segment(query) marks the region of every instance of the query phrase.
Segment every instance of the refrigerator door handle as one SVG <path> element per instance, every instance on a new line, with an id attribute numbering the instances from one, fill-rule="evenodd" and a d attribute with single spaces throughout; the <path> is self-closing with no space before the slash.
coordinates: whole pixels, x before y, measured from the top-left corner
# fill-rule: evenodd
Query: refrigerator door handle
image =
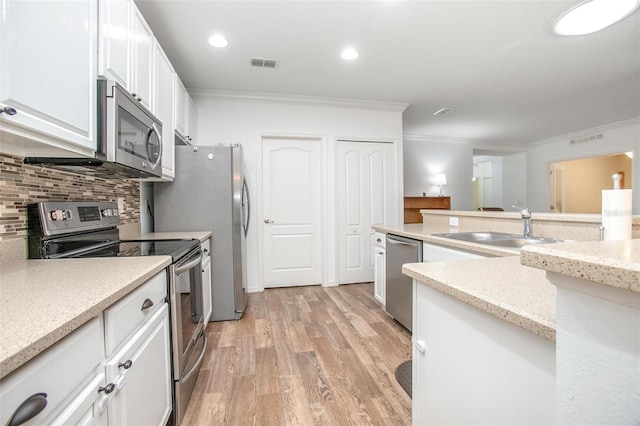
<path id="1" fill-rule="evenodd" d="M 246 218 L 242 218 L 244 219 L 244 230 L 245 238 L 247 235 L 249 226 L 250 218 L 250 200 L 248 187 L 246 177 L 243 180 L 243 209 L 244 211 L 245 200 L 246 198 Z"/>

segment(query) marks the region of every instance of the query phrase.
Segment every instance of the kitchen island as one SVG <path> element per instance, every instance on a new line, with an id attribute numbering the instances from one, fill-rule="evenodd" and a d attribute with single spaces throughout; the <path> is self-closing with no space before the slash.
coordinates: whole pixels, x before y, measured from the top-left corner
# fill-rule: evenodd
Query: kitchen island
<path id="1" fill-rule="evenodd" d="M 640 420 L 640 376 L 632 373 L 640 370 L 640 240 L 602 242 L 592 241 L 526 246 L 518 257 L 409 264 L 404 265 L 403 272 L 414 279 L 413 424 L 476 422 L 496 424 L 541 423 L 580 423 L 635 424 Z M 381 226 L 375 230 L 419 238 L 424 241 L 474 251 L 479 244 L 447 240 L 429 234 L 443 232 L 445 224 L 431 225 L 403 225 Z M 497 229 L 510 232 L 514 229 Z"/>

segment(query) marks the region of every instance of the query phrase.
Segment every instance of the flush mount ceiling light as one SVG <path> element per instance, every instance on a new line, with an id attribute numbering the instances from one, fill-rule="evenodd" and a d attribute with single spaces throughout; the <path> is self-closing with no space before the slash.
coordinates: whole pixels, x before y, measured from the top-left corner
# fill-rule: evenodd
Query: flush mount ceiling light
<path id="1" fill-rule="evenodd" d="M 603 29 L 623 19 L 635 10 L 640 3 L 640 0 L 588 0 L 581 3 L 564 13 L 554 24 L 554 32 L 560 35 L 582 35 L 592 33 Z"/>
<path id="2" fill-rule="evenodd" d="M 228 42 L 226 38 L 219 34 L 213 34 L 208 40 L 209 44 L 210 44 L 215 47 L 222 48 L 226 47 L 228 46 Z"/>
<path id="3" fill-rule="evenodd" d="M 352 60 L 356 59 L 359 55 L 357 51 L 355 49 L 351 48 L 347 48 L 342 51 L 341 56 L 343 59 L 348 60 Z"/>

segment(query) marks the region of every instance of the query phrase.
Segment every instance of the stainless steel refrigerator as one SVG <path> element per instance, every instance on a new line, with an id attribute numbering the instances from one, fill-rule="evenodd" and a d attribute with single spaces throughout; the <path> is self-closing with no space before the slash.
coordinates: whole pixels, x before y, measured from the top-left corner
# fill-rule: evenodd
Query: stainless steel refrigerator
<path id="1" fill-rule="evenodd" d="M 212 231 L 211 257 L 212 309 L 211 321 L 240 319 L 246 307 L 246 235 L 248 230 L 250 209 L 248 190 L 242 167 L 242 148 L 239 144 L 212 146 L 175 146 L 175 166 L 176 176 L 173 182 L 154 183 L 154 232 L 205 231 Z"/>

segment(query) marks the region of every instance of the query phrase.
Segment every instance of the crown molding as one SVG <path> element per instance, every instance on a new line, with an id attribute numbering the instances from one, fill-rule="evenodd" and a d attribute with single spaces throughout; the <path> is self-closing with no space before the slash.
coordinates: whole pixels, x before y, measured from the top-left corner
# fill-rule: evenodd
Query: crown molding
<path id="1" fill-rule="evenodd" d="M 585 129 L 578 131 L 555 136 L 531 142 L 528 146 L 535 146 L 568 140 L 594 133 L 602 132 L 616 128 L 632 125 L 640 125 L 640 117 L 630 119 Z"/>
<path id="2" fill-rule="evenodd" d="M 408 141 L 427 142 L 446 143 L 467 144 L 482 143 L 486 143 L 486 141 L 477 139 L 471 139 L 439 136 L 427 135 L 407 134 L 403 134 L 403 140 Z"/>
<path id="3" fill-rule="evenodd" d="M 350 99 L 297 95 L 292 95 L 261 92 L 252 92 L 221 90 L 188 89 L 190 95 L 195 96 L 213 98 L 220 100 L 251 102 L 278 103 L 284 104 L 326 106 L 351 108 L 397 112 L 403 112 L 410 104 L 387 102 Z"/>

